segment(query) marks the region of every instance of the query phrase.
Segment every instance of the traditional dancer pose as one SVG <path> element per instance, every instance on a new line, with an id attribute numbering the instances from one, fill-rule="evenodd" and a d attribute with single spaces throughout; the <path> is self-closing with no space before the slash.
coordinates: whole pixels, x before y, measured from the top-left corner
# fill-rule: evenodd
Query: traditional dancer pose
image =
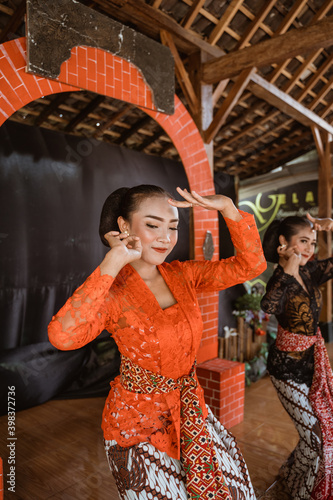
<path id="1" fill-rule="evenodd" d="M 273 384 L 284 407 L 293 420 L 300 437 L 299 443 L 281 469 L 278 481 L 284 485 L 293 500 L 333 500 L 333 376 L 323 339 L 318 326 L 322 300 L 322 296 L 319 286 L 333 277 L 333 257 L 323 260 L 312 260 L 316 243 L 316 231 L 321 230 L 332 231 L 333 227 L 333 219 L 315 219 L 308 214 L 306 218 L 295 216 L 273 222 L 266 231 L 263 243 L 265 256 L 268 261 L 279 263 L 268 283 L 261 305 L 264 311 L 275 315 L 279 324 L 276 342 L 272 346 L 269 353 L 267 367 Z"/>
<path id="2" fill-rule="evenodd" d="M 267 267 L 253 217 L 236 209 L 231 199 L 221 195 L 203 196 L 177 188 L 184 201 L 176 201 L 159 186 L 141 185 L 130 189 L 120 188 L 107 198 L 101 214 L 100 235 L 103 242 L 111 248 L 99 266 L 53 318 L 49 326 L 49 338 L 53 345 L 62 350 L 77 349 L 96 338 L 103 329 L 107 329 L 116 341 L 122 357 L 120 375 L 112 382 L 103 413 L 102 424 L 108 461 L 116 481 L 121 499 L 168 499 L 174 500 L 199 499 L 231 499 L 254 500 L 255 496 L 246 465 L 233 436 L 219 423 L 205 404 L 203 393 L 196 375 L 196 356 L 200 343 L 203 325 L 196 292 L 221 290 L 259 275 Z M 191 261 L 166 263 L 165 259 L 177 243 L 178 209 L 194 206 L 220 211 L 227 223 L 237 252 L 236 256 L 220 261 Z"/>

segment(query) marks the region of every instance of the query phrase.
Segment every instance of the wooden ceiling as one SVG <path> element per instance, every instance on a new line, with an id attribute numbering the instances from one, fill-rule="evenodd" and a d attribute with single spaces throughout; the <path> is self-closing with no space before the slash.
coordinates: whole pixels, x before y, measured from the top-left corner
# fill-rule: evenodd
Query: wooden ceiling
<path id="1" fill-rule="evenodd" d="M 176 66 L 176 93 L 196 121 L 206 143 L 213 145 L 214 169 L 245 179 L 266 173 L 315 148 L 313 130 L 333 133 L 333 0 L 100 0 L 79 0 L 84 4 L 168 46 L 174 55 Z M 178 160 L 179 156 L 170 139 L 154 120 L 132 105 L 88 92 L 75 92 L 55 95 L 36 100 L 15 113 L 10 119 L 20 122 L 61 132 L 91 137 L 150 154 Z M 25 35 L 26 0 L 2 0 L 0 4 L 0 43 Z"/>

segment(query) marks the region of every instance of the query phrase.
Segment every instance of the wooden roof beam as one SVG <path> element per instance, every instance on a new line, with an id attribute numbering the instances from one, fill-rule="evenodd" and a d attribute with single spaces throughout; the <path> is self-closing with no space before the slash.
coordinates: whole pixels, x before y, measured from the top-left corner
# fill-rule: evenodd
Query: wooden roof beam
<path id="1" fill-rule="evenodd" d="M 132 136 L 139 131 L 139 129 L 143 128 L 150 123 L 151 119 L 149 116 L 145 116 L 137 121 L 127 132 L 123 133 L 115 143 L 121 145 L 125 144 L 128 139 Z"/>
<path id="2" fill-rule="evenodd" d="M 278 111 L 273 112 L 273 113 L 260 118 L 256 121 L 236 134 L 232 136 L 226 140 L 218 144 L 219 145 L 215 147 L 215 152 L 217 152 L 222 149 L 234 142 L 240 139 L 267 122 L 272 121 L 275 117 L 279 115 L 281 113 Z"/>
<path id="3" fill-rule="evenodd" d="M 183 63 L 176 46 L 170 33 L 164 30 L 161 30 L 161 39 L 163 44 L 167 46 L 170 50 L 174 58 L 175 64 L 175 70 L 177 79 L 182 90 L 185 96 L 189 106 L 192 114 L 194 115 L 198 113 L 199 105 L 199 101 L 196 94 L 188 74 Z"/>
<path id="4" fill-rule="evenodd" d="M 252 68 L 243 71 L 239 76 L 228 95 L 217 112 L 208 128 L 204 133 L 204 139 L 205 143 L 210 143 L 214 138 L 225 121 L 230 114 L 235 105 L 237 104 L 240 97 L 244 90 L 247 86 L 252 76 L 255 72 L 257 68 Z"/>
<path id="5" fill-rule="evenodd" d="M 255 66 L 259 68 L 270 65 L 306 52 L 310 50 L 327 47 L 333 44 L 333 16 L 330 16 L 312 25 L 302 28 L 292 30 L 282 35 L 277 36 L 253 46 L 245 48 L 235 53 L 233 52 L 226 55 L 209 61 L 203 64 L 201 78 L 203 82 L 210 84 L 216 83 L 224 79 L 229 78 L 238 74 L 243 70 Z"/>
<path id="6" fill-rule="evenodd" d="M 269 0 L 271 1 L 264 2 L 262 8 L 244 33 L 241 39 L 236 46 L 236 50 L 244 48 L 250 41 L 262 22 L 266 18 L 268 14 L 274 6 L 278 0 Z"/>
<path id="7" fill-rule="evenodd" d="M 160 30 L 166 30 L 178 39 L 176 44 L 178 48 L 178 41 L 183 41 L 187 42 L 187 47 L 191 46 L 191 52 L 193 52 L 193 46 L 208 53 L 214 57 L 217 57 L 223 54 L 223 50 L 212 45 L 190 30 L 188 30 L 181 26 L 171 17 L 155 7 L 149 5 L 143 0 L 127 0 L 121 8 L 116 0 L 94 0 L 94 2 L 102 7 L 104 11 L 113 17 L 116 15 L 121 21 L 125 16 L 128 21 L 137 23 L 139 27 L 143 25 L 151 30 L 154 29 L 157 35 Z M 155 1 L 154 5 L 158 5 Z"/>
<path id="8" fill-rule="evenodd" d="M 285 33 L 292 24 L 305 5 L 307 4 L 307 0 L 297 0 L 284 18 L 277 30 L 274 32 L 274 36 L 277 36 L 281 34 Z"/>
<path id="9" fill-rule="evenodd" d="M 118 121 L 127 114 L 128 114 L 133 107 L 133 105 L 131 104 L 127 104 L 123 109 L 117 112 L 110 118 L 101 126 L 98 129 L 94 135 L 95 138 L 99 138 Z"/>
<path id="10" fill-rule="evenodd" d="M 316 85 L 319 80 L 324 74 L 324 73 L 328 71 L 330 67 L 333 63 L 333 54 L 319 67 L 317 72 L 313 74 L 313 75 L 304 89 L 303 89 L 298 97 L 298 100 L 301 101 L 303 100 L 312 88 Z"/>
<path id="11" fill-rule="evenodd" d="M 63 131 L 68 132 L 72 132 L 81 121 L 82 121 L 100 105 L 105 99 L 105 97 L 100 95 L 98 95 L 93 99 L 92 99 L 90 103 L 75 116 L 68 124 Z"/>
<path id="12" fill-rule="evenodd" d="M 2 30 L 0 34 L 0 44 L 1 44 L 6 41 L 8 34 L 13 33 L 17 30 L 21 23 L 23 23 L 24 19 L 24 15 L 26 11 L 26 0 L 22 0 L 18 7 L 16 9 L 14 13 L 6 25 Z"/>
<path id="13" fill-rule="evenodd" d="M 211 45 L 215 45 L 222 35 L 226 28 L 229 24 L 237 12 L 240 6 L 243 2 L 243 0 L 232 0 L 216 26 L 214 28 L 210 35 L 208 40 Z"/>
<path id="14" fill-rule="evenodd" d="M 252 74 L 251 81 L 248 85 L 249 90 L 255 95 L 269 103 L 287 115 L 306 126 L 317 126 L 321 129 L 331 134 L 333 133 L 333 127 L 315 113 L 304 106 L 287 94 L 280 90 L 276 87 L 257 74 Z"/>
<path id="15" fill-rule="evenodd" d="M 332 6 L 332 0 L 326 0 L 326 1 L 317 12 L 314 16 L 309 25 L 312 25 L 323 18 L 324 18 Z M 273 84 L 279 76 L 288 65 L 292 59 L 287 59 L 284 61 L 272 71 L 267 79 Z M 302 63 L 302 67 L 304 64 L 308 65 L 312 64 L 312 60 L 315 60 L 317 52 L 317 51 L 311 53 L 311 55 Z M 291 80 L 291 84 L 293 81 L 297 81 L 296 74 L 297 76 L 297 72 Z"/>
<path id="16" fill-rule="evenodd" d="M 60 105 L 64 103 L 70 94 L 71 93 L 59 93 L 52 101 L 36 118 L 34 122 L 34 126 L 41 126 L 43 122 L 47 120 L 47 119 L 52 113 L 58 109 Z"/>
<path id="17" fill-rule="evenodd" d="M 181 24 L 185 29 L 189 29 L 196 17 L 200 11 L 206 0 L 194 0 L 193 3 L 188 12 L 184 18 L 181 22 Z"/>

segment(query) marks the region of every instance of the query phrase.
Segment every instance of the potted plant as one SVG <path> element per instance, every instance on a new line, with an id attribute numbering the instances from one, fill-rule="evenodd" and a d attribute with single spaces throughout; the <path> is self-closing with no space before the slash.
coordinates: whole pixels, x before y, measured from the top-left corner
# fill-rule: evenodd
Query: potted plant
<path id="1" fill-rule="evenodd" d="M 253 381 L 257 380 L 263 376 L 266 372 L 268 346 L 266 342 L 266 330 L 267 322 L 269 317 L 266 313 L 262 311 L 260 306 L 262 295 L 254 290 L 252 293 L 246 293 L 235 300 L 235 309 L 233 313 L 237 318 L 238 330 L 240 338 L 240 346 L 243 351 L 243 355 L 240 360 L 245 362 L 246 381 L 248 385 Z"/>

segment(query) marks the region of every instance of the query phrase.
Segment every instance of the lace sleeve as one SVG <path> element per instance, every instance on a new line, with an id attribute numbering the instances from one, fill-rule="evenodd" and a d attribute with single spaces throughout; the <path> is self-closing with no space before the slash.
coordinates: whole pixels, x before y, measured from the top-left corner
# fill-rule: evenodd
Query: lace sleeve
<path id="1" fill-rule="evenodd" d="M 267 266 L 263 253 L 259 235 L 253 216 L 245 212 L 239 211 L 243 218 L 238 222 L 225 218 L 231 237 L 237 255 L 220 261 L 188 261 L 184 263 L 192 274 L 194 286 L 198 291 L 208 291 L 221 290 L 246 281 L 255 278 L 265 270 Z"/>
<path id="2" fill-rule="evenodd" d="M 262 299 L 261 303 L 261 307 L 266 313 L 273 314 L 280 314 L 283 310 L 284 305 L 287 298 L 287 294 L 288 286 L 294 282 L 294 277 L 284 272 L 283 268 L 280 266 L 278 266 L 273 275 L 267 283 L 266 292 Z"/>
<path id="3" fill-rule="evenodd" d="M 315 283 L 319 286 L 324 283 L 333 278 L 333 257 L 323 260 L 314 261 L 309 263 L 309 267 L 312 278 Z M 315 265 L 314 266 L 314 271 L 311 270 L 311 264 Z"/>
<path id="4" fill-rule="evenodd" d="M 105 327 L 109 314 L 106 301 L 109 294 L 109 290 L 114 278 L 108 275 L 101 276 L 99 266 L 74 293 L 65 304 L 53 318 L 48 327 L 48 333 L 50 342 L 56 347 L 61 350 L 71 350 L 79 348 L 85 345 L 97 337 Z"/>

